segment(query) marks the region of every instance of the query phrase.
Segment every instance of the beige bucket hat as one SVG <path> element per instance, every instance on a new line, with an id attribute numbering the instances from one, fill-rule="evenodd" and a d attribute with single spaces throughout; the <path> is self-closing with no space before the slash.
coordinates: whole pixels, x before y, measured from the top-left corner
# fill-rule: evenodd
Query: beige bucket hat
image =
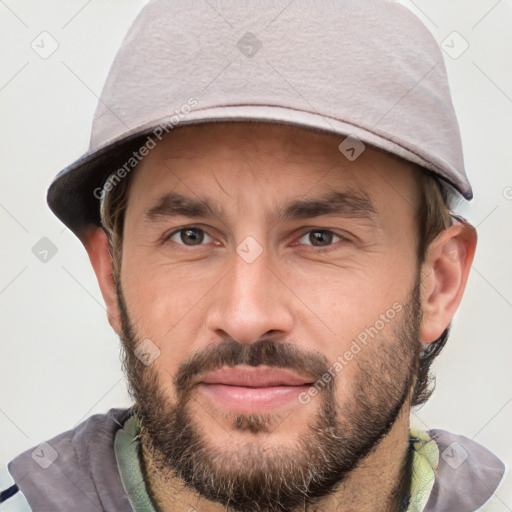
<path id="1" fill-rule="evenodd" d="M 444 61 L 439 45 L 421 21 L 406 8 L 391 0 L 225 0 L 214 4 L 200 0 L 152 0 L 145 6 L 132 25 L 111 67 L 94 116 L 89 151 L 58 174 L 48 190 L 48 203 L 53 212 L 84 242 L 91 227 L 100 225 L 99 204 L 107 177 L 114 172 L 120 180 L 168 133 L 181 126 L 214 121 L 258 121 L 289 124 L 340 135 L 340 151 L 348 148 L 347 158 L 358 150 L 360 143 L 372 145 L 422 166 L 453 186 L 467 199 L 471 199 L 472 191 L 465 172 L 459 128 L 451 99 Z"/>

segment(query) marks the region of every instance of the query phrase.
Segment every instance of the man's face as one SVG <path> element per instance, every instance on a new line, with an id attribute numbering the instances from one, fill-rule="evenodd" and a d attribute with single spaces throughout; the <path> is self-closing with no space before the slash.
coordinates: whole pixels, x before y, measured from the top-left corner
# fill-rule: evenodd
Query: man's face
<path id="1" fill-rule="evenodd" d="M 159 471 L 177 474 L 203 496 L 241 510 L 266 510 L 279 501 L 284 511 L 315 500 L 333 490 L 381 440 L 408 402 L 417 369 L 420 318 L 415 209 L 420 199 L 411 166 L 368 147 L 353 163 L 338 151 L 339 137 L 276 125 L 216 124 L 178 129 L 152 151 L 133 175 L 124 227 L 122 265 L 117 280 L 129 379 L 145 429 L 143 441 L 152 452 Z M 147 367 L 134 356 L 134 347 L 145 339 L 145 351 L 156 358 Z"/>

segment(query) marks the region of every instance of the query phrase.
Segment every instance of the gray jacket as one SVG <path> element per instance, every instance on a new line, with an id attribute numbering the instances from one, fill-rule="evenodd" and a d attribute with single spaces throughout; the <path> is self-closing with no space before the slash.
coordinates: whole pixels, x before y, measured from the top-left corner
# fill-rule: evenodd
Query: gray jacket
<path id="1" fill-rule="evenodd" d="M 113 449 L 115 435 L 132 411 L 128 409 L 112 409 L 106 414 L 92 416 L 75 428 L 59 435 L 48 441 L 19 455 L 8 464 L 9 471 L 23 495 L 18 492 L 12 499 L 26 499 L 30 507 L 17 509 L 8 507 L 4 510 L 32 510 L 36 512 L 67 512 L 71 511 L 88 512 L 104 511 L 111 512 L 131 512 L 132 508 L 122 486 Z M 434 485 L 427 504 L 422 512 L 473 512 L 479 510 L 489 499 L 498 486 L 504 474 L 504 464 L 487 449 L 465 437 L 436 429 L 428 432 L 438 445 L 441 454 L 454 441 L 466 451 L 469 457 L 455 469 L 441 455 Z"/>

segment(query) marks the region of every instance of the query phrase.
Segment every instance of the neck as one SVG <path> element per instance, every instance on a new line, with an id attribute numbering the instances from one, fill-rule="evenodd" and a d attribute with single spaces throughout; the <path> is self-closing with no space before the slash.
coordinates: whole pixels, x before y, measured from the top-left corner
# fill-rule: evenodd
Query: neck
<path id="1" fill-rule="evenodd" d="M 409 493 L 410 483 L 409 416 L 409 405 L 405 404 L 389 433 L 379 444 L 347 477 L 333 494 L 322 499 L 306 510 L 313 512 L 325 512 L 329 511 L 344 512 L 354 512 L 362 510 L 369 512 L 395 512 L 400 510 Z M 159 511 L 164 512 L 180 510 L 207 512 L 225 512 L 226 508 L 220 504 L 205 500 L 192 491 L 186 488 L 181 480 L 173 476 L 164 475 L 156 470 L 155 455 L 142 439 L 142 456 L 146 482 L 149 492 Z"/>

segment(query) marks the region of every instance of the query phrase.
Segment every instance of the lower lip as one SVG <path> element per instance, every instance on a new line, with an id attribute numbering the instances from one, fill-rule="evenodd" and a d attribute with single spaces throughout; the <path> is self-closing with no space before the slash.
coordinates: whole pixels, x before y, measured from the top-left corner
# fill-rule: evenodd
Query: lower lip
<path id="1" fill-rule="evenodd" d="M 309 389 L 310 385 L 284 386 L 258 387 L 250 387 L 234 386 L 222 384 L 211 384 L 201 383 L 198 386 L 205 394 L 219 404 L 230 409 L 240 412 L 255 413 L 269 411 L 285 405 L 294 400 L 298 400 L 298 396 Z"/>

